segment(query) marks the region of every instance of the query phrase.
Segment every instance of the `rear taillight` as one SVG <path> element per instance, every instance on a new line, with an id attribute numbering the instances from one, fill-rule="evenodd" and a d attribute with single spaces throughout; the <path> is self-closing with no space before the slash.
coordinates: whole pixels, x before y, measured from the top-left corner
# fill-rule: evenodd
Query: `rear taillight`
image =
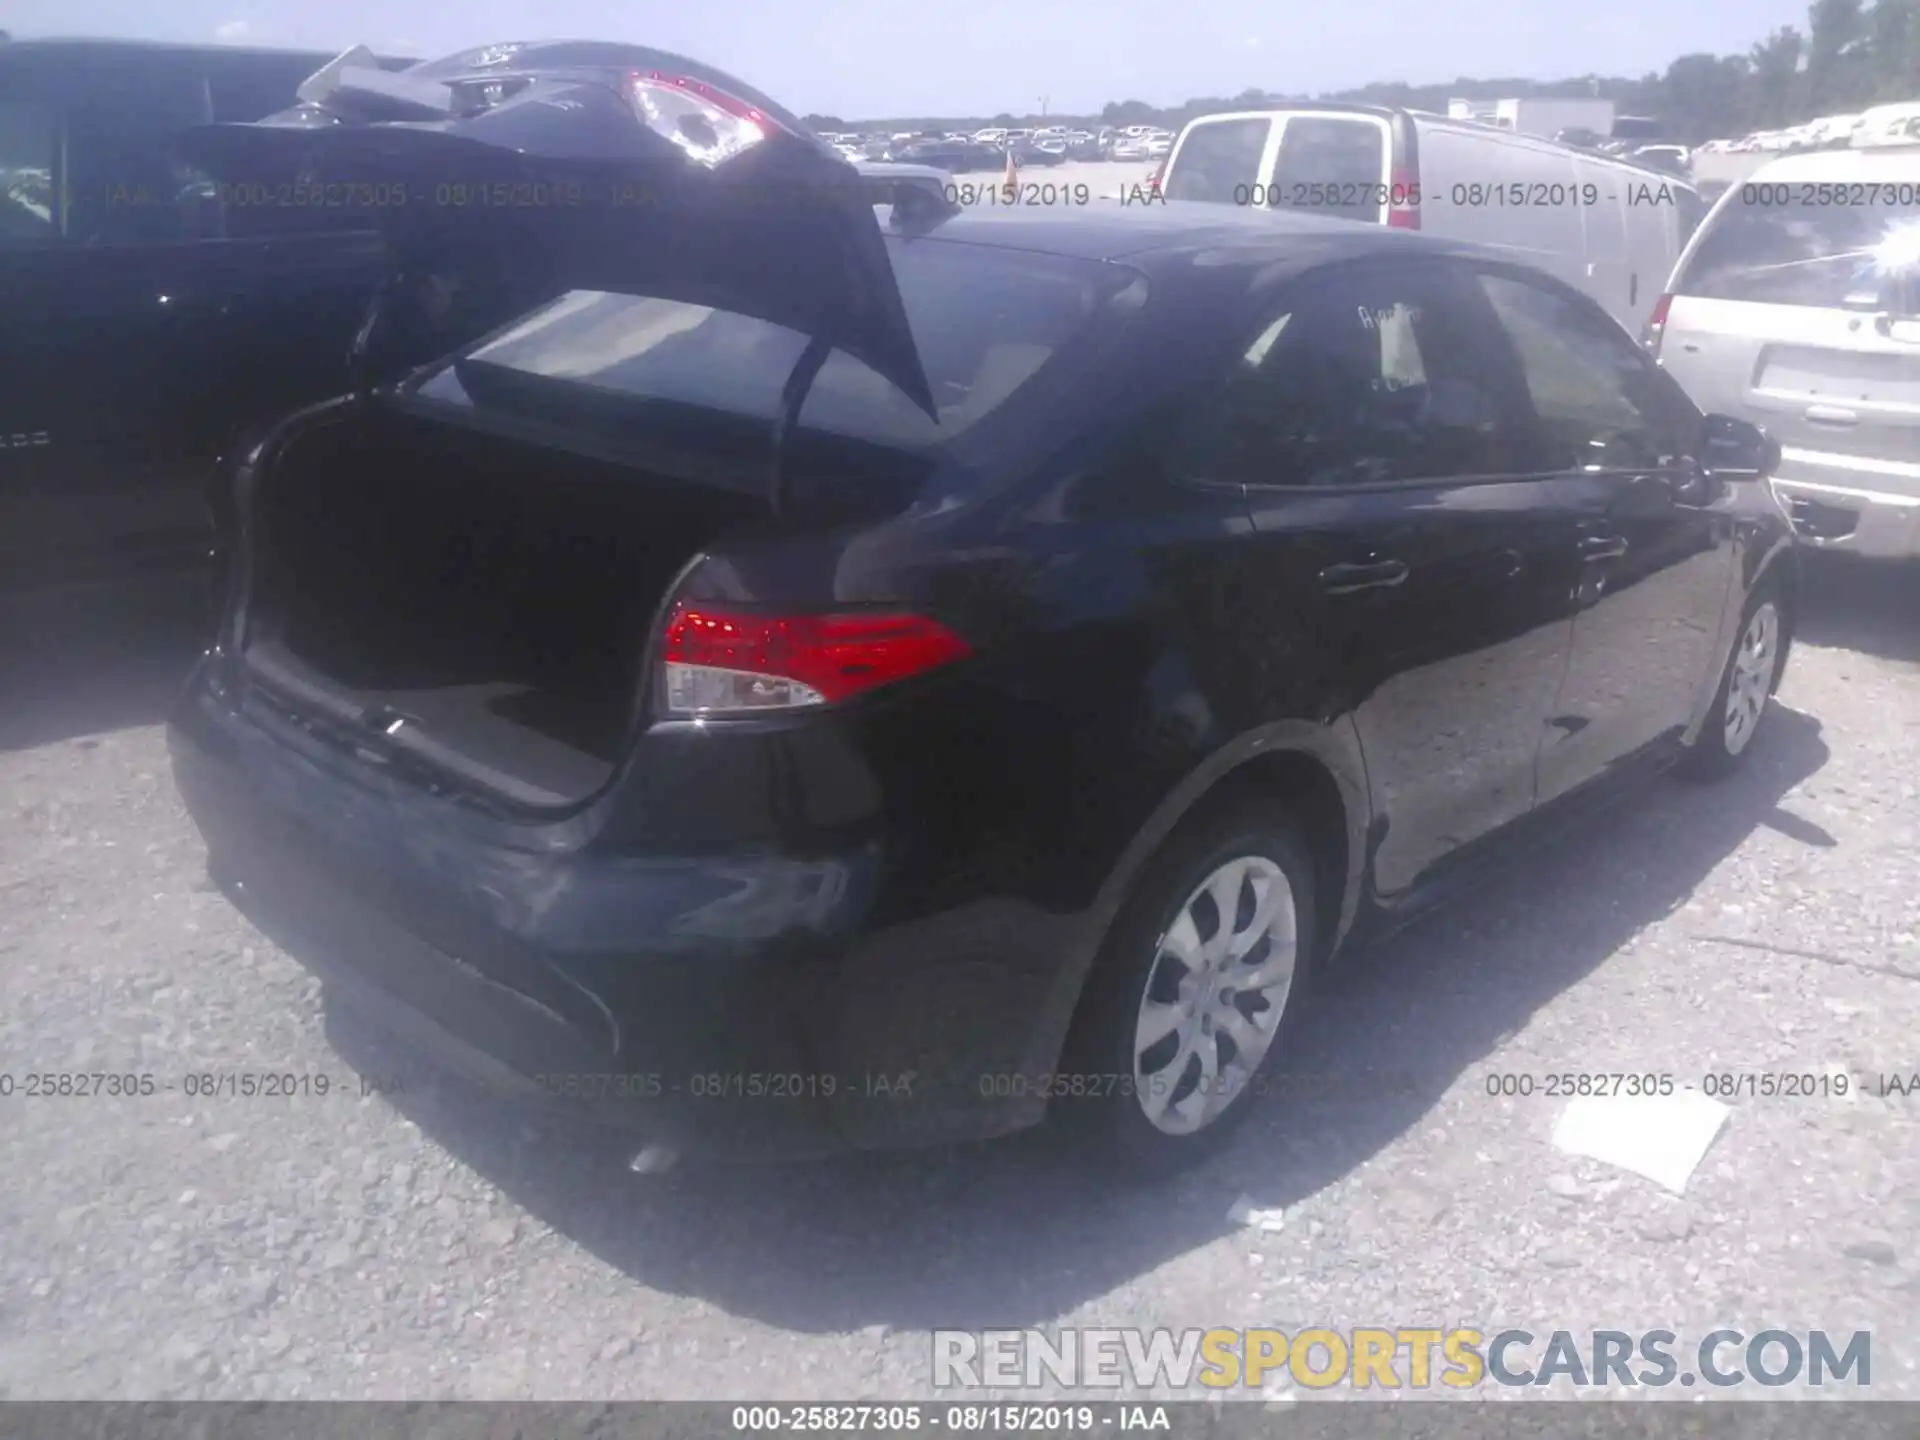
<path id="1" fill-rule="evenodd" d="M 1386 222 L 1389 227 L 1416 230 L 1421 229 L 1420 212 L 1421 196 L 1417 169 L 1401 167 L 1391 171 Z"/>
<path id="2" fill-rule="evenodd" d="M 632 71 L 627 78 L 629 100 L 644 125 L 682 149 L 694 161 L 710 168 L 763 142 L 770 130 L 782 127 L 758 109 L 704 82 L 660 71 Z"/>
<path id="3" fill-rule="evenodd" d="M 1166 165 L 1166 161 L 1164 159 L 1154 170 L 1146 183 L 1149 191 L 1156 194 L 1160 191 Z"/>
<path id="4" fill-rule="evenodd" d="M 664 638 L 663 700 L 667 713 L 678 716 L 744 714 L 829 705 L 957 661 L 971 652 L 966 643 L 940 623 L 917 615 L 896 613 L 774 614 L 681 601 L 671 612 Z"/>
<path id="5" fill-rule="evenodd" d="M 1663 293 L 1656 301 L 1646 323 L 1642 336 L 1642 343 L 1649 352 L 1657 358 L 1673 298 L 1672 293 Z"/>

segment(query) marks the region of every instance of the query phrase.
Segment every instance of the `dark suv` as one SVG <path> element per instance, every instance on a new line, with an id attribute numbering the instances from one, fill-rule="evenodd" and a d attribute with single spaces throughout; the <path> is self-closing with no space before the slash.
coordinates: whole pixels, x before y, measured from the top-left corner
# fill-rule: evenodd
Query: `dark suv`
<path id="1" fill-rule="evenodd" d="M 196 567 L 206 560 L 209 535 L 204 490 L 212 459 L 235 432 L 342 387 L 347 345 L 382 269 L 378 230 L 365 208 L 296 185 L 288 174 L 221 184 L 179 163 L 170 148 L 184 128 L 214 120 L 252 121 L 294 105 L 297 86 L 331 58 L 320 54 L 98 40 L 24 40 L 0 43 L 0 488 L 0 593 Z"/>
<path id="2" fill-rule="evenodd" d="M 1670 762 L 1717 775 L 1747 755 L 1786 657 L 1798 593 L 1787 519 L 1764 481 L 1776 451 L 1751 424 L 1701 414 L 1629 336 L 1579 292 L 1493 254 L 1387 228 L 1214 206 L 971 212 L 884 223 L 855 171 L 769 99 L 689 60 L 624 45 L 506 46 L 407 73 L 405 124 L 358 120 L 373 77 L 343 75 L 325 150 L 342 170 L 417 185 L 447 171 L 574 196 L 570 207 L 453 217 L 389 211 L 395 253 L 538 273 L 555 297 L 526 310 L 503 298 L 489 337 L 432 358 L 402 381 L 296 415 L 246 456 L 234 475 L 240 561 L 220 634 L 178 707 L 169 734 L 178 784 L 229 895 L 342 993 L 501 1089 L 564 1099 L 631 1133 L 641 1158 L 691 1142 L 761 1154 L 990 1136 L 1065 1108 L 1136 1162 L 1176 1164 L 1223 1134 L 1309 1004 L 1308 976 L 1364 930 L 1403 918 L 1546 827 Z M 299 137 L 244 125 L 207 139 L 207 164 L 240 164 Z"/>

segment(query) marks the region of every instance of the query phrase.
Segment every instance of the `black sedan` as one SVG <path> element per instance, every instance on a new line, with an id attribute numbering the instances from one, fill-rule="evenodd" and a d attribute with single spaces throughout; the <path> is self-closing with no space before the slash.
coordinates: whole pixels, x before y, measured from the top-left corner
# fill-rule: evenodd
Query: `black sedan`
<path id="1" fill-rule="evenodd" d="M 395 262 L 435 283 L 390 289 L 367 330 L 431 341 L 400 316 L 445 289 L 491 297 L 484 336 L 414 358 L 408 377 L 289 417 L 234 472 L 234 579 L 223 625 L 169 727 L 176 777 L 227 894 L 344 995 L 501 1090 L 556 1099 L 624 1129 L 645 1169 L 688 1147 L 761 1156 L 980 1138 L 1057 1115 L 1148 1170 L 1187 1163 L 1243 1119 L 1311 1007 L 1311 974 L 1650 770 L 1724 775 L 1753 752 L 1790 646 L 1799 594 L 1788 522 L 1765 480 L 1778 449 L 1746 423 L 1702 415 L 1626 334 L 1581 293 L 1493 254 L 1383 227 L 1227 208 L 984 210 L 886 223 L 861 177 L 768 98 L 692 62 L 627 46 L 511 46 L 378 81 L 346 71 L 314 115 L 207 131 L 194 153 L 215 170 L 293 145 L 325 172 L 558 187 L 574 204 L 386 210 Z"/>

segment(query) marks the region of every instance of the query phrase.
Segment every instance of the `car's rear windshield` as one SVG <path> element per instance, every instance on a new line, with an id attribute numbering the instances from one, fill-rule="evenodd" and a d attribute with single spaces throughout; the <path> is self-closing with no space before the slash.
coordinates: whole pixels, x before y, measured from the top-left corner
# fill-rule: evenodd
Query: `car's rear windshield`
<path id="1" fill-rule="evenodd" d="M 1142 279 L 1123 267 L 1039 253 L 921 238 L 888 240 L 901 296 L 938 411 L 937 422 L 876 372 L 842 352 L 833 351 L 813 384 L 798 421 L 802 428 L 914 451 L 942 446 L 977 424 L 1068 350 L 1115 292 Z M 796 331 L 720 309 L 634 294 L 574 290 L 467 352 L 462 363 L 478 362 L 490 371 L 575 382 L 592 390 L 771 421 L 779 414 L 783 387 L 809 341 Z M 450 365 L 426 377 L 417 389 L 422 396 L 468 404 L 474 401 Z"/>
<path id="2" fill-rule="evenodd" d="M 1903 278 L 1920 259 L 1920 170 L 1906 182 L 1744 184 L 1707 225 L 1674 287 L 1677 293 L 1696 297 L 1833 308 L 1877 305 L 1891 280 Z"/>
<path id="3" fill-rule="evenodd" d="M 1273 122 L 1265 117 L 1198 121 L 1186 132 L 1162 189 L 1168 200 L 1195 201 L 1246 205 L 1254 202 L 1254 188 L 1259 178 L 1261 160 Z"/>

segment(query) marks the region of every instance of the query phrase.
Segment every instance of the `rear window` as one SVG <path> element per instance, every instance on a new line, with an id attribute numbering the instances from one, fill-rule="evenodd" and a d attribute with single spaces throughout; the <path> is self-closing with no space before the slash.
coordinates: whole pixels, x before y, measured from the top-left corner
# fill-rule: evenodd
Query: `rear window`
<path id="1" fill-rule="evenodd" d="M 878 374 L 837 350 L 820 370 L 800 416 L 801 428 L 907 449 L 929 449 L 951 441 L 991 413 L 1072 345 L 1110 297 L 1138 276 L 1119 267 L 1047 255 L 918 239 L 889 242 L 901 295 L 938 410 L 938 424 Z M 779 413 L 781 390 L 807 344 L 805 335 L 728 311 L 668 299 L 577 290 L 543 307 L 471 351 L 467 358 L 487 366 L 645 400 L 667 401 L 771 422 Z M 428 377 L 418 389 L 422 396 L 472 403 L 450 366 Z"/>
<path id="2" fill-rule="evenodd" d="M 1890 283 L 1910 274 L 1920 257 L 1920 185 L 1910 181 L 1898 184 L 1744 184 L 1707 225 L 1674 288 L 1680 294 L 1708 298 L 1823 307 L 1879 305 Z"/>
<path id="3" fill-rule="evenodd" d="M 1386 136 L 1380 124 L 1356 118 L 1296 116 L 1286 122 L 1272 178 L 1269 203 L 1357 220 L 1377 221 L 1382 213 L 1386 157 Z"/>
<path id="4" fill-rule="evenodd" d="M 1162 189 L 1168 199 L 1245 205 L 1251 203 L 1272 121 L 1264 117 L 1197 122 L 1186 132 Z"/>

